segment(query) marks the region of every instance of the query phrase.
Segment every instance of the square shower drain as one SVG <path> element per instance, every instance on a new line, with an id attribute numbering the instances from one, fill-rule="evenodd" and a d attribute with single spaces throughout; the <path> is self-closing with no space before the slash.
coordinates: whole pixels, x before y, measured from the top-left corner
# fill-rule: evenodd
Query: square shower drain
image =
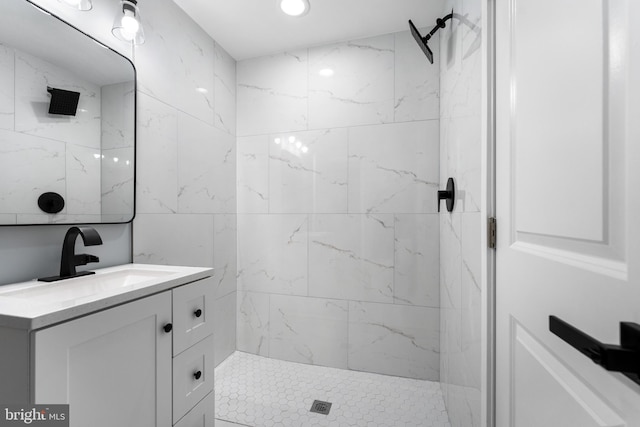
<path id="1" fill-rule="evenodd" d="M 314 401 L 310 410 L 310 412 L 313 412 L 325 415 L 328 415 L 332 405 L 332 403 L 323 401 L 315 400 Z"/>

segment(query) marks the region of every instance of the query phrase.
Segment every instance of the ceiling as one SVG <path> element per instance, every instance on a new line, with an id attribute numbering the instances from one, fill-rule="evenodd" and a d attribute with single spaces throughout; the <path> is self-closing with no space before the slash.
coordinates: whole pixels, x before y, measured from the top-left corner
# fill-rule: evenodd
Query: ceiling
<path id="1" fill-rule="evenodd" d="M 409 18 L 419 27 L 432 27 L 442 12 L 443 0 L 309 0 L 311 4 L 310 12 L 302 17 L 290 17 L 280 11 L 278 0 L 173 0 L 236 60 L 240 60 L 307 47 L 407 30 Z"/>

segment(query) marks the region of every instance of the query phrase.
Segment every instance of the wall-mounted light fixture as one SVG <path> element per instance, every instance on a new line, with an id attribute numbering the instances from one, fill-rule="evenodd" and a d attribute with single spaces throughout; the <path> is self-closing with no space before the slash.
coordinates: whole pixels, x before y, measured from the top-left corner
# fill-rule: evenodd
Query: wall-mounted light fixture
<path id="1" fill-rule="evenodd" d="M 310 8 L 309 0 L 279 0 L 281 10 L 286 14 L 292 16 L 302 16 L 308 13 Z"/>
<path id="2" fill-rule="evenodd" d="M 113 35 L 120 40 L 127 42 L 131 42 L 137 45 L 144 43 L 145 39 L 143 28 L 141 21 L 139 9 L 137 5 L 137 0 L 121 0 L 118 11 L 114 20 L 112 31 Z"/>
<path id="3" fill-rule="evenodd" d="M 75 9 L 82 11 L 87 11 L 92 9 L 92 4 L 91 0 L 58 0 L 59 2 L 64 4 Z"/>

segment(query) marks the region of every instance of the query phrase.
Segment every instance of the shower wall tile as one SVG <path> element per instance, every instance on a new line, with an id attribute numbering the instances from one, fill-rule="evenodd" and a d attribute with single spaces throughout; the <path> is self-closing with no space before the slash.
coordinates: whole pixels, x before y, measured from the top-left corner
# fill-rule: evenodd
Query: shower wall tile
<path id="1" fill-rule="evenodd" d="M 480 336 L 482 289 L 480 256 L 483 250 L 480 237 L 481 223 L 486 216 L 481 210 L 481 105 L 482 72 L 481 35 L 481 2 L 474 0 L 446 0 L 443 12 L 457 9 L 466 20 L 453 20 L 452 24 L 440 33 L 440 49 L 441 95 L 440 112 L 441 134 L 441 184 L 451 175 L 456 181 L 457 200 L 454 214 L 441 214 L 441 350 L 441 384 L 452 427 L 481 426 L 481 413 L 480 390 L 481 378 L 481 361 Z"/>
<path id="2" fill-rule="evenodd" d="M 396 122 L 439 119 L 439 91 L 439 49 L 438 34 L 434 35 L 430 41 L 430 46 L 434 56 L 434 64 L 430 64 L 425 58 L 424 54 L 413 38 L 409 31 L 395 33 L 395 97 L 394 110 Z"/>
<path id="3" fill-rule="evenodd" d="M 101 214 L 101 156 L 100 151 L 94 148 L 88 148 L 71 144 L 67 144 L 66 149 L 66 174 L 68 183 L 73 183 L 73 185 L 68 185 L 65 201 L 66 211 L 69 214 Z M 113 162 L 113 156 L 108 159 L 116 168 L 118 164 Z"/>
<path id="4" fill-rule="evenodd" d="M 6 177 L 20 177 L 20 180 L 3 178 L 0 184 L 0 213 L 42 214 L 37 204 L 38 197 L 44 192 L 56 192 L 66 197 L 65 143 L 7 130 L 0 130 L 0 169 Z M 64 209 L 61 214 L 67 214 Z"/>
<path id="5" fill-rule="evenodd" d="M 236 280 L 237 264 L 236 260 L 237 248 L 236 240 L 237 230 L 237 215 L 233 214 L 214 214 L 214 230 L 213 263 L 215 270 L 214 278 L 216 285 L 216 298 L 220 298 L 236 291 Z"/>
<path id="6" fill-rule="evenodd" d="M 261 136 L 241 137 L 237 137 L 237 196 L 238 200 L 237 207 L 239 213 L 269 213 L 269 138 L 266 134 Z"/>
<path id="7" fill-rule="evenodd" d="M 213 267 L 213 240 L 214 232 L 213 215 L 206 215 L 140 214 L 134 219 L 133 234 L 133 260 L 137 263 L 207 267 Z"/>
<path id="8" fill-rule="evenodd" d="M 339 305 L 378 303 L 385 318 L 388 312 L 393 324 L 402 324 L 394 313 L 402 309 L 428 310 L 439 307 L 439 247 L 435 195 L 439 185 L 439 95 L 438 68 L 425 66 L 424 56 L 407 32 L 305 49 L 295 52 L 242 61 L 237 64 L 238 102 L 237 182 L 238 204 L 238 281 L 239 285 L 238 346 L 240 350 L 307 363 L 344 367 L 349 354 L 347 346 L 340 347 L 345 325 L 331 331 L 321 325 L 324 317 L 341 324 L 341 311 L 327 312 L 327 300 Z M 391 356 L 378 352 L 368 360 L 362 352 L 362 364 L 356 368 L 385 373 Z M 403 375 L 427 375 L 416 368 L 424 357 L 423 350 L 411 350 L 399 364 L 408 363 Z M 429 350 L 438 353 L 437 319 Z M 343 341 L 350 344 L 353 338 L 347 334 Z M 438 371 L 437 357 L 431 364 Z"/>
<path id="9" fill-rule="evenodd" d="M 146 40 L 144 44 L 135 47 L 135 60 L 138 73 L 139 90 L 209 124 L 214 125 L 215 42 L 177 6 L 169 0 L 156 0 L 153 7 L 144 8 L 144 20 Z"/>
<path id="10" fill-rule="evenodd" d="M 436 308 L 440 306 L 440 276 L 439 271 L 440 259 L 439 236 L 439 219 L 437 214 L 396 214 L 395 219 L 395 239 L 394 302 L 400 304 L 407 304 L 432 307 Z"/>
<path id="11" fill-rule="evenodd" d="M 301 50 L 276 55 L 243 61 L 237 64 L 237 135 L 243 136 L 291 131 L 307 130 L 308 122 L 307 102 L 308 94 L 308 78 L 307 74 L 308 58 L 307 50 Z"/>
<path id="12" fill-rule="evenodd" d="M 214 94 L 215 126 L 223 130 L 228 133 L 236 135 L 236 62 L 217 42 L 215 45 L 215 73 Z"/>
<path id="13" fill-rule="evenodd" d="M 213 309 L 214 337 L 215 341 L 214 350 L 214 365 L 217 366 L 236 350 L 236 311 L 237 307 L 236 300 L 237 298 L 236 291 L 223 297 L 215 299 Z"/>
<path id="14" fill-rule="evenodd" d="M 394 258 L 394 229 L 393 216 L 388 214 L 368 215 L 312 215 L 309 236 L 309 296 L 339 299 L 393 303 Z"/>
<path id="15" fill-rule="evenodd" d="M 132 170 L 134 167 L 134 147 L 123 147 L 107 150 L 103 150 L 103 156 L 101 165 L 101 194 L 103 221 L 129 221 L 132 217 L 134 210 L 133 202 L 134 198 L 134 174 Z"/>
<path id="16" fill-rule="evenodd" d="M 348 303 L 344 301 L 326 299 L 279 295 L 272 295 L 270 303 L 270 327 L 269 356 L 290 361 L 340 368 L 347 368 L 347 335 Z"/>
<path id="17" fill-rule="evenodd" d="M 69 71 L 58 67 L 41 59 L 16 50 L 15 63 L 15 131 L 82 146 L 96 148 L 100 147 L 101 129 L 100 106 L 100 87 L 94 84 L 80 79 Z M 51 95 L 47 91 L 47 86 L 80 92 L 76 116 L 52 116 L 48 114 Z"/>
<path id="18" fill-rule="evenodd" d="M 178 116 L 178 209 L 180 213 L 232 213 L 236 210 L 235 187 L 236 158 L 235 149 L 235 138 L 231 135 L 197 119 L 180 112 Z M 199 159 L 207 159 L 206 163 Z"/>
<path id="19" fill-rule="evenodd" d="M 481 367 L 479 362 L 481 358 L 481 312 L 481 224 L 482 218 L 480 213 L 462 214 L 461 221 L 462 238 L 461 247 L 461 339 L 462 365 L 465 369 L 463 385 L 480 391 L 481 383 Z"/>
<path id="20" fill-rule="evenodd" d="M 283 215 L 239 214 L 238 219 L 238 290 L 284 294 L 307 295 L 307 239 L 308 219 L 306 215 Z"/>
<path id="21" fill-rule="evenodd" d="M 263 356 L 269 356 L 269 304 L 270 294 L 238 291 L 237 328 L 237 350 Z"/>
<path id="22" fill-rule="evenodd" d="M 434 381 L 439 381 L 439 309 L 398 305 L 349 302 L 349 368 L 353 369 Z"/>
<path id="23" fill-rule="evenodd" d="M 14 50 L 4 45 L 0 44 L 0 129 L 13 130 L 14 126 L 14 66 L 15 62 L 14 55 Z"/>
<path id="24" fill-rule="evenodd" d="M 295 132 L 271 135 L 269 143 L 269 213 L 276 213 L 347 212 L 347 129 L 329 129 L 321 131 Z"/>
<path id="25" fill-rule="evenodd" d="M 101 149 L 109 149 L 131 147 L 135 139 L 135 124 L 132 118 L 135 117 L 135 104 L 134 102 L 135 90 L 133 81 L 102 86 L 100 89 L 101 97 Z"/>
<path id="26" fill-rule="evenodd" d="M 351 128 L 349 135 L 349 213 L 395 212 L 400 213 L 428 213 L 436 211 L 436 206 L 439 172 L 438 158 L 439 132 L 439 121 L 422 121 Z"/>
<path id="27" fill-rule="evenodd" d="M 136 209 L 138 213 L 178 213 L 178 114 L 177 110 L 143 93 L 138 93 L 137 140 L 137 153 L 136 166 L 137 170 L 136 183 Z"/>
<path id="28" fill-rule="evenodd" d="M 387 35 L 352 41 L 309 49 L 309 127 L 312 129 L 394 122 L 394 35 Z M 327 76 L 328 70 L 333 71 L 331 75 Z"/>

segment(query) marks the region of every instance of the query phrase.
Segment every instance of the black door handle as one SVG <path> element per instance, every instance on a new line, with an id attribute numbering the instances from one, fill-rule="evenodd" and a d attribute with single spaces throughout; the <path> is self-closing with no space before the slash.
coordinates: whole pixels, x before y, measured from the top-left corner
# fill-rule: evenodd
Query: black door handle
<path id="1" fill-rule="evenodd" d="M 605 344 L 599 341 L 557 317 L 552 315 L 549 319 L 549 330 L 605 369 L 610 371 L 621 372 L 640 385 L 640 325 L 630 322 L 620 322 L 620 346 Z"/>
<path id="2" fill-rule="evenodd" d="M 437 206 L 437 211 L 440 212 L 440 204 L 441 200 L 446 200 L 446 206 L 448 212 L 452 212 L 454 208 L 455 196 L 455 184 L 453 178 L 449 177 L 447 183 L 446 190 L 439 190 L 437 194 L 438 195 Z"/>

